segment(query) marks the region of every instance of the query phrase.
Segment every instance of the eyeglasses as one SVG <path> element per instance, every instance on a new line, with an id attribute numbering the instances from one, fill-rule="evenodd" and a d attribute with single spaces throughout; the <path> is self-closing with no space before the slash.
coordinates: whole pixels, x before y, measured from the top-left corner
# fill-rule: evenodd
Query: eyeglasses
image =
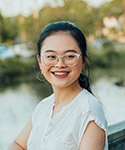
<path id="1" fill-rule="evenodd" d="M 79 57 L 83 54 L 79 54 L 74 52 L 68 52 L 61 56 L 58 55 L 53 52 L 44 52 L 46 53 L 41 53 L 41 57 L 43 61 L 46 66 L 54 66 L 58 63 L 60 58 L 62 58 L 63 63 L 68 67 L 72 67 L 76 65 L 78 63 Z"/>

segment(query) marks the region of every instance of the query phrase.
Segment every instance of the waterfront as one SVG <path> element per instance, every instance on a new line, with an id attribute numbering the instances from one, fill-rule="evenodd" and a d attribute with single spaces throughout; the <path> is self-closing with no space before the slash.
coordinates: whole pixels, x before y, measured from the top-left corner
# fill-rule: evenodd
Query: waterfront
<path id="1" fill-rule="evenodd" d="M 40 101 L 44 96 L 40 98 L 35 90 L 27 84 L 23 84 L 16 88 L 9 88 L 4 91 L 0 93 L 0 149 L 5 150 L 3 149 L 7 149 L 8 146 L 14 139 L 19 133 L 21 131 L 25 124 L 31 116 L 32 113 L 35 107 Z M 99 79 L 93 86 L 92 89 L 97 98 L 100 100 L 103 105 L 104 109 L 108 122 L 109 125 L 111 125 L 122 121 L 125 120 L 125 108 L 124 110 L 125 102 L 125 87 L 116 86 L 113 82 L 113 80 L 105 78 L 101 78 L 103 79 Z"/>

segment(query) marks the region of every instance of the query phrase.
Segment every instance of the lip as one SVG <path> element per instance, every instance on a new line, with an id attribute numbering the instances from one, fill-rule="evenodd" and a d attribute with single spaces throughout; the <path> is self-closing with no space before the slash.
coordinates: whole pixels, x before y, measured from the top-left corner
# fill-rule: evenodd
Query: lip
<path id="1" fill-rule="evenodd" d="M 66 78 L 69 74 L 71 72 L 67 71 L 51 71 L 51 73 L 55 76 L 53 77 L 60 78 Z"/>

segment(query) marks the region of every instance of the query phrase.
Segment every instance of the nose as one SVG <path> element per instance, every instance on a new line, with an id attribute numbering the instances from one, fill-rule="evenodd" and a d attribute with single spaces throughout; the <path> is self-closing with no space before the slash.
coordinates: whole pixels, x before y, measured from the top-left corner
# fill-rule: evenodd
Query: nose
<path id="1" fill-rule="evenodd" d="M 66 65 L 64 63 L 63 57 L 58 57 L 57 64 L 54 66 L 60 68 L 66 67 Z"/>

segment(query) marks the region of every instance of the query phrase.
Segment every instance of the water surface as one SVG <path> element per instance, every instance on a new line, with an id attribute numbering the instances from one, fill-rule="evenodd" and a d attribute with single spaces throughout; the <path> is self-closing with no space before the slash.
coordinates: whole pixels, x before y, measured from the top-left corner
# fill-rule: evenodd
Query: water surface
<path id="1" fill-rule="evenodd" d="M 14 89 L 12 88 L 8 89 L 3 92 L 0 93 L 0 150 L 8 149 L 7 148 L 9 144 L 13 141 L 23 128 L 24 126 L 31 116 L 33 111 L 35 107 L 40 101 L 40 99 L 37 94 L 35 90 L 28 85 L 27 84 L 23 84 L 18 87 L 19 88 Z M 93 85 L 92 89 L 97 98 L 100 100 L 103 105 L 104 109 L 108 122 L 109 125 L 117 123 L 121 121 L 125 120 L 125 87 L 120 87 L 113 84 L 113 81 L 106 79 L 103 78 L 99 80 Z"/>

